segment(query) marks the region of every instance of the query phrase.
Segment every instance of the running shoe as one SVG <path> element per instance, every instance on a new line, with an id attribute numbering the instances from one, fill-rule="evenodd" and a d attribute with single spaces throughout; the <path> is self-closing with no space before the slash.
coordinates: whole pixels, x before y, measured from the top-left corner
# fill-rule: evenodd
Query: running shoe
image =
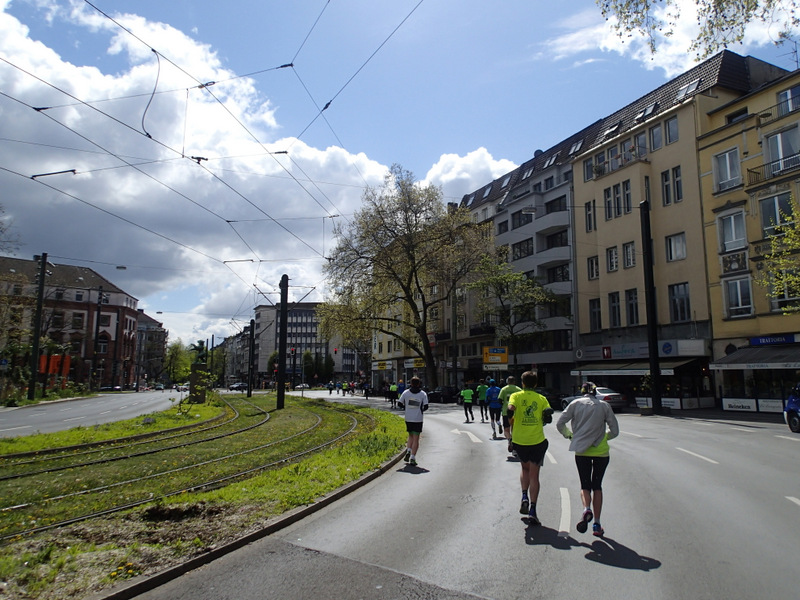
<path id="1" fill-rule="evenodd" d="M 588 527 L 588 523 L 593 520 L 593 514 L 591 510 L 585 509 L 580 522 L 578 522 L 576 526 L 578 532 L 583 533 L 587 531 Z"/>
<path id="2" fill-rule="evenodd" d="M 529 525 L 534 526 L 540 526 L 541 524 L 535 512 L 532 512 L 528 514 L 528 519 Z"/>
<path id="3" fill-rule="evenodd" d="M 514 452 L 513 444 L 511 440 L 509 438 L 508 443 L 508 452 L 510 453 Z"/>
<path id="4" fill-rule="evenodd" d="M 599 523 L 594 523 L 593 526 L 593 535 L 597 537 L 602 537 L 604 534 L 604 530 Z"/>
<path id="5" fill-rule="evenodd" d="M 503 429 L 501 425 L 498 425 L 499 428 L 498 432 L 501 436 L 503 433 Z"/>
<path id="6" fill-rule="evenodd" d="M 521 504 L 519 514 L 528 515 L 530 506 L 528 498 L 523 498 Z"/>
<path id="7" fill-rule="evenodd" d="M 411 466 L 417 466 L 418 464 L 416 460 L 416 459 L 411 458 L 413 459 L 410 459 L 409 464 Z"/>
<path id="8" fill-rule="evenodd" d="M 407 450 L 405 454 L 404 459 L 405 462 L 409 462 L 410 458 L 410 450 Z"/>

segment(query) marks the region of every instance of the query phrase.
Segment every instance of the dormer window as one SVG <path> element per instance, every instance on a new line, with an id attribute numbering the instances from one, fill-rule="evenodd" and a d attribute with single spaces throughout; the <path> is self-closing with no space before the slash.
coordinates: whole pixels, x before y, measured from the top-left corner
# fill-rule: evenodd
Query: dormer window
<path id="1" fill-rule="evenodd" d="M 507 177 L 503 180 L 501 187 L 501 189 L 504 189 L 509 184 L 511 177 L 510 173 L 509 175 L 505 176 Z"/>
<path id="2" fill-rule="evenodd" d="M 483 196 L 484 199 L 489 196 L 490 193 L 492 189 L 492 185 L 489 185 L 485 190 Z"/>
<path id="3" fill-rule="evenodd" d="M 558 153 L 556 153 L 548 158 L 545 163 L 544 162 L 543 168 L 547 168 L 551 166 L 555 163 Z"/>
<path id="4" fill-rule="evenodd" d="M 574 143 L 573 143 L 571 147 L 570 146 L 569 154 L 572 155 L 576 154 L 581 148 L 582 146 L 583 140 L 580 140 Z"/>
<path id="5" fill-rule="evenodd" d="M 655 111 L 658 103 L 652 103 L 645 108 L 636 115 L 635 118 L 636 121 L 642 121 L 646 119 L 652 115 Z"/>
<path id="6" fill-rule="evenodd" d="M 475 194 L 473 193 L 469 198 L 467 201 L 467 206 L 471 206 L 475 198 Z"/>
<path id="7" fill-rule="evenodd" d="M 681 87 L 678 91 L 676 96 L 676 100 L 680 101 L 696 91 L 699 85 L 700 79 L 697 79 Z"/>
<path id="8" fill-rule="evenodd" d="M 616 134 L 619 130 L 621 125 L 621 122 L 619 122 L 614 125 L 610 127 L 603 132 L 603 138 L 607 138 L 612 136 Z"/>
<path id="9" fill-rule="evenodd" d="M 531 176 L 532 173 L 534 169 L 533 167 L 529 167 L 524 173 L 522 177 L 523 180 L 526 179 Z"/>

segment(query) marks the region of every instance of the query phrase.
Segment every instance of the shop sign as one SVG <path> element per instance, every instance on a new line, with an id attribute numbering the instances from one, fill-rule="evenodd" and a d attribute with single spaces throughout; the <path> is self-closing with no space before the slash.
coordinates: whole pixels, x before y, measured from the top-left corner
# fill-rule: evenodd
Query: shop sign
<path id="1" fill-rule="evenodd" d="M 421 368 L 425 368 L 425 360 L 421 358 L 414 358 L 410 359 L 404 359 L 404 368 L 406 369 Z"/>

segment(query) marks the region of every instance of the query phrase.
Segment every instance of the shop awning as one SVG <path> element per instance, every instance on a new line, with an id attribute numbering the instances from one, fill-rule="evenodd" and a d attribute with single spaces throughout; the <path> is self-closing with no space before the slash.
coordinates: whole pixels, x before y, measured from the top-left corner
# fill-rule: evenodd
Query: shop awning
<path id="1" fill-rule="evenodd" d="M 715 370 L 744 369 L 800 369 L 800 345 L 792 345 L 790 346 L 761 346 L 742 348 L 710 364 L 710 368 Z"/>
<path id="2" fill-rule="evenodd" d="M 602 363 L 593 363 L 576 367 L 570 371 L 570 375 L 585 376 L 603 375 L 606 376 L 642 376 L 650 373 L 650 364 L 648 360 L 647 362 L 617 363 L 604 362 Z M 674 369 L 691 362 L 695 359 L 681 358 L 683 359 L 659 359 L 660 371 L 662 375 L 674 375 Z"/>

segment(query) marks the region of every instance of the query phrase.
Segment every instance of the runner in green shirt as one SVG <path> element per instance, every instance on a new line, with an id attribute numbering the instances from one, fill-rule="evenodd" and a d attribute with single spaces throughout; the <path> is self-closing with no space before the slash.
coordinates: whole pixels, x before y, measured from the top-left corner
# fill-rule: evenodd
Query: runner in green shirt
<path id="1" fill-rule="evenodd" d="M 466 420 L 465 422 L 469 424 L 471 416 L 472 423 L 475 421 L 472 409 L 473 403 L 473 398 L 474 392 L 470 387 L 465 387 L 460 393 L 463 400 L 464 411 Z"/>
<path id="2" fill-rule="evenodd" d="M 544 433 L 544 425 L 552 421 L 553 410 L 546 398 L 534 390 L 538 381 L 537 373 L 527 370 L 522 376 L 523 391 L 511 395 L 508 408 L 511 418 L 513 447 L 519 457 L 521 466 L 520 480 L 522 491 L 521 514 L 527 514 L 529 524 L 535 526 L 541 525 L 536 513 L 536 503 L 538 499 L 540 485 L 539 474 L 548 446 L 548 442 Z"/>
<path id="3" fill-rule="evenodd" d="M 513 453 L 513 448 L 511 440 L 511 426 L 508 414 L 508 404 L 511 395 L 522 390 L 515 383 L 515 376 L 509 376 L 506 380 L 506 385 L 501 389 L 499 397 L 503 403 L 501 413 L 504 437 L 508 440 L 508 452 Z"/>

